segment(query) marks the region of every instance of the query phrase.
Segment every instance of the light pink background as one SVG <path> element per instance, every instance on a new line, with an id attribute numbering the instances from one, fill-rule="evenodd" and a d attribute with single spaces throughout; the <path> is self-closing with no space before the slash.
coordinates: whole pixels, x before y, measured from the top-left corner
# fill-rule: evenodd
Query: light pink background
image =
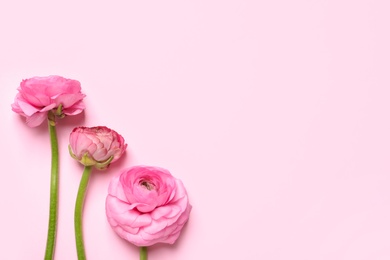
<path id="1" fill-rule="evenodd" d="M 55 259 L 76 259 L 73 225 L 73 210 L 82 167 L 67 154 L 68 134 L 77 125 L 107 125 L 124 136 L 129 146 L 125 157 L 106 172 L 93 172 L 84 210 L 84 235 L 88 260 L 138 259 L 138 249 L 118 237 L 110 228 L 106 220 L 104 206 L 108 183 L 122 168 L 137 164 L 157 165 L 168 169 L 187 186 L 193 209 L 190 220 L 176 246 L 163 245 L 150 248 L 149 260 L 249 259 L 284 260 L 390 260 L 390 15 L 390 2 L 386 0 L 314 1 L 197 0 L 191 1 L 81 1 L 0 1 L 0 122 L 2 179 L 0 183 L 0 259 L 42 259 L 46 240 L 49 196 L 50 148 L 46 126 L 30 129 L 10 107 L 21 79 L 55 74 L 79 80 L 86 95 L 86 110 L 84 115 L 60 121 L 58 128 L 61 162 L 58 236 Z"/>

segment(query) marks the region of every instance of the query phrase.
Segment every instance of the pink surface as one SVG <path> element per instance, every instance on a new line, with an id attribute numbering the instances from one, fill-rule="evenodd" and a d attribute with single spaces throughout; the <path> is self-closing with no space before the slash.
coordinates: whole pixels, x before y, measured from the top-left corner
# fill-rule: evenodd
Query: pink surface
<path id="1" fill-rule="evenodd" d="M 111 231 L 104 212 L 104 204 L 110 179 L 126 167 L 138 164 L 162 166 L 185 183 L 193 208 L 190 219 L 176 245 L 159 245 L 150 248 L 150 260 L 248 259 L 287 260 L 390 260 L 390 101 L 390 28 L 390 1 L 369 0 L 347 1 L 255 1 L 243 0 L 229 1 L 196 1 L 114 1 L 109 4 L 101 1 L 1 1 L 0 7 L 0 120 L 2 179 L 0 183 L 1 231 L 0 259 L 42 259 L 45 247 L 49 199 L 50 146 L 46 126 L 30 129 L 10 107 L 21 79 L 55 74 L 79 80 L 86 95 L 84 115 L 62 120 L 58 128 L 61 158 L 59 219 L 56 260 L 76 259 L 73 225 L 73 210 L 82 167 L 69 156 L 67 149 L 69 132 L 77 125 L 105 125 L 121 133 L 129 145 L 126 155 L 106 172 L 93 172 L 85 204 L 84 219 L 85 241 L 88 259 L 138 259 L 138 250 Z"/>

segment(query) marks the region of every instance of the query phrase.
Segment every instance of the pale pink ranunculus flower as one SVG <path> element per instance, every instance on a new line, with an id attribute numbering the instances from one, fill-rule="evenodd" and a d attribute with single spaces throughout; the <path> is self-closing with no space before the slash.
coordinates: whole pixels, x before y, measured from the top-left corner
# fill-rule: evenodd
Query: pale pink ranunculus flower
<path id="1" fill-rule="evenodd" d="M 69 149 L 70 155 L 81 163 L 86 166 L 94 166 L 99 169 L 105 169 L 112 163 L 118 160 L 123 154 L 127 148 L 127 144 L 125 144 L 124 138 L 116 132 L 104 126 L 99 126 L 95 127 L 78 127 L 74 128 L 69 137 Z"/>
<path id="2" fill-rule="evenodd" d="M 76 80 L 68 79 L 58 76 L 49 76 L 45 77 L 35 77 L 23 80 L 20 84 L 18 91 L 19 91 L 15 98 L 14 102 L 11 106 L 13 111 L 25 117 L 27 125 L 31 127 L 39 126 L 48 116 L 49 111 L 53 111 L 54 116 L 62 117 L 66 115 L 75 115 L 81 113 L 85 107 L 83 101 L 82 101 L 85 95 L 81 93 L 81 89 L 80 82 Z"/>
<path id="3" fill-rule="evenodd" d="M 184 225 L 188 221 L 192 206 L 190 204 L 186 190 L 182 182 L 171 175 L 169 171 L 158 167 L 142 166 L 134 166 L 134 167 L 123 170 L 119 176 L 113 178 L 109 186 L 108 195 L 106 199 L 106 213 L 108 221 L 115 232 L 121 237 L 137 246 L 150 246 L 157 243 L 165 243 L 172 244 L 177 240 Z"/>

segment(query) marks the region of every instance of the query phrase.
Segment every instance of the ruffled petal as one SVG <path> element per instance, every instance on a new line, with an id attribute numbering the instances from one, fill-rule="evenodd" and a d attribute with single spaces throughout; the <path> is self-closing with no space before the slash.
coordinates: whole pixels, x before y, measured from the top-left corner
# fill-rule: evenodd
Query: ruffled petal
<path id="1" fill-rule="evenodd" d="M 165 222 L 165 219 L 160 219 L 158 220 L 153 220 L 153 223 L 151 225 L 143 227 L 143 232 L 145 232 L 152 235 L 155 234 L 156 234 L 167 227 L 168 224 L 166 220 Z"/>
<path id="2" fill-rule="evenodd" d="M 157 207 L 152 213 L 151 211 L 151 217 L 155 220 L 157 220 L 165 216 L 170 214 L 172 211 L 172 207 L 168 206 Z"/>
<path id="3" fill-rule="evenodd" d="M 95 160 L 100 162 L 105 161 L 109 159 L 109 156 L 107 156 L 107 149 L 103 148 L 98 149 L 93 153 L 93 157 Z"/>
<path id="4" fill-rule="evenodd" d="M 36 113 L 31 116 L 26 118 L 26 122 L 29 127 L 36 127 L 42 124 L 47 118 L 47 112 L 42 113 L 38 112 L 39 113 Z"/>
<path id="5" fill-rule="evenodd" d="M 62 104 L 64 108 L 68 108 L 74 105 L 78 102 L 82 100 L 85 96 L 84 94 L 80 93 L 71 94 L 65 93 L 67 94 L 62 94 L 58 96 L 55 100 L 55 102 L 57 105 L 58 107 L 61 103 Z"/>
<path id="6" fill-rule="evenodd" d="M 17 103 L 22 112 L 27 116 L 31 116 L 39 111 L 41 109 L 38 109 L 34 106 L 29 103 L 19 100 Z"/>

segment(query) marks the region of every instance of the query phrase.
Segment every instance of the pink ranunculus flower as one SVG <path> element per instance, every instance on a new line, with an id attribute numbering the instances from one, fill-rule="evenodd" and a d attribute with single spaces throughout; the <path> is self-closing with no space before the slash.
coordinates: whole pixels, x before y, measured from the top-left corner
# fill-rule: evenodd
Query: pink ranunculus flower
<path id="1" fill-rule="evenodd" d="M 184 225 L 188 220 L 192 206 L 190 205 L 186 190 L 182 182 L 171 175 L 169 171 L 158 167 L 142 166 L 136 166 L 125 170 L 118 176 L 113 178 L 109 186 L 108 195 L 106 199 L 106 213 L 108 221 L 115 232 L 121 237 L 139 247 L 150 246 L 157 243 L 165 243 L 172 244 L 177 240 Z"/>
<path id="2" fill-rule="evenodd" d="M 117 161 L 123 154 L 127 148 L 127 144 L 125 144 L 124 138 L 116 132 L 104 126 L 99 126 L 95 127 L 78 127 L 74 128 L 70 135 L 69 142 L 69 149 L 70 155 L 81 163 L 86 166 L 94 166 L 97 168 L 102 170 L 108 167 L 110 163 Z"/>
<path id="3" fill-rule="evenodd" d="M 58 76 L 49 76 L 45 77 L 35 77 L 23 80 L 18 89 L 19 92 L 15 98 L 14 102 L 11 106 L 13 111 L 25 117 L 27 125 L 31 127 L 35 127 L 41 124 L 48 116 L 49 111 L 52 111 L 54 116 L 63 117 L 66 115 L 75 115 L 81 113 L 85 107 L 82 100 L 85 96 L 81 91 L 80 82 L 76 80 L 68 79 Z M 54 118 L 51 119 L 54 124 Z"/>

